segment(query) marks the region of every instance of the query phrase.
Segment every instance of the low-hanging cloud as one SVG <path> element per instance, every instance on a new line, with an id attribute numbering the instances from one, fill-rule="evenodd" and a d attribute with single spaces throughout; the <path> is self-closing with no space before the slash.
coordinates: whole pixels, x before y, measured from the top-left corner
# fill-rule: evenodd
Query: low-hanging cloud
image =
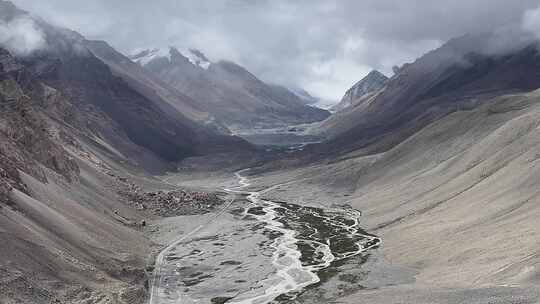
<path id="1" fill-rule="evenodd" d="M 391 75 L 393 66 L 409 62 L 451 38 L 469 33 L 497 31 L 503 34 L 492 44 L 492 50 L 505 50 L 514 43 L 514 34 L 504 35 L 524 29 L 530 32 L 539 26 L 538 0 L 474 0 L 435 1 L 431 0 L 270 0 L 100 0 L 86 1 L 83 9 L 78 1 L 66 0 L 12 0 L 17 4 L 53 23 L 74 29 L 92 39 L 104 39 L 126 54 L 136 49 L 174 45 L 180 48 L 196 48 L 202 50 L 211 60 L 228 59 L 238 62 L 266 81 L 304 87 L 316 95 L 337 100 L 348 88 L 373 68 Z"/>
<path id="2" fill-rule="evenodd" d="M 523 29 L 533 34 L 538 38 L 540 39 L 540 6 L 535 9 L 532 9 L 525 12 L 522 24 Z"/>
<path id="3" fill-rule="evenodd" d="M 31 18 L 27 17 L 20 17 L 6 22 L 0 21 L 0 46 L 4 47 L 11 52 L 19 56 L 26 56 L 37 50 L 42 49 L 46 47 L 46 42 L 44 34 Z"/>

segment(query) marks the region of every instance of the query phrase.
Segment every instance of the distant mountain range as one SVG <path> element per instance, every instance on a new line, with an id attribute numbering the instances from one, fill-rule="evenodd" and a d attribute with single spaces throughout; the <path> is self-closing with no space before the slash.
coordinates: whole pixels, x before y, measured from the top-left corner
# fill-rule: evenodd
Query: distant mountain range
<path id="1" fill-rule="evenodd" d="M 199 188 L 213 187 L 211 183 L 223 183 L 236 169 L 257 165 L 249 174 L 265 173 L 253 178 L 254 186 L 272 185 L 264 195 L 280 201 L 362 211 L 361 226 L 383 238 L 383 245 L 373 255 L 375 281 L 383 277 L 391 288 L 372 289 L 362 297 L 413 298 L 419 290 L 431 304 L 434 294 L 489 297 L 507 292 L 522 296 L 522 288 L 538 291 L 539 281 L 538 229 L 540 164 L 540 52 L 536 42 L 497 52 L 489 51 L 496 34 L 474 34 L 461 36 L 399 68 L 391 78 L 374 70 L 351 87 L 331 112 L 313 106 L 322 102 L 302 89 L 266 83 L 238 64 L 230 61 L 212 61 L 199 50 L 173 48 L 140 50 L 128 57 L 102 41 L 89 40 L 78 33 L 48 23 L 6 1 L 0 0 L 0 24 L 30 25 L 32 40 L 20 47 L 8 40 L 0 46 L 0 285 L 0 302 L 17 303 L 144 303 L 152 266 L 147 257 L 155 255 L 156 244 L 143 232 L 160 230 L 150 221 L 162 216 L 141 203 L 146 199 L 160 199 L 159 210 L 182 205 L 171 192 L 178 192 L 203 210 L 211 210 L 202 190 L 190 196 L 162 176 L 171 171 L 183 171 L 187 177 L 208 174 L 216 178 L 195 185 Z M 258 128 L 265 128 L 269 135 L 304 136 L 318 140 L 282 147 L 257 147 L 234 135 Z M 181 232 L 192 223 L 196 227 L 201 218 L 181 219 Z M 218 214 L 233 221 L 239 209 L 224 210 Z M 200 172 L 213 167 L 229 168 L 218 172 Z M 334 279 L 322 283 L 335 290 Z M 364 293 L 363 280 L 356 282 Z M 350 268 L 358 262 L 337 267 Z M 167 226 L 166 233 L 178 233 Z"/>
<path id="2" fill-rule="evenodd" d="M 196 102 L 160 81 L 150 73 L 141 68 L 103 42 L 89 41 L 76 32 L 54 26 L 19 9 L 9 2 L 1 1 L 2 21 L 8 23 L 20 20 L 31 23 L 43 41 L 43 46 L 23 56 L 6 52 L 6 62 L 13 62 L 27 78 L 14 78 L 26 95 L 39 99 L 56 95 L 55 99 L 63 99 L 68 106 L 54 109 L 55 113 L 44 113 L 44 119 L 52 115 L 70 116 L 70 124 L 59 128 L 67 134 L 71 133 L 73 137 L 82 140 L 98 140 L 113 152 L 136 164 L 149 168 L 175 162 L 187 157 L 227 151 L 231 149 L 251 149 L 250 145 L 238 138 L 226 135 L 225 128 L 215 124 L 203 124 L 202 121 L 209 115 L 196 109 Z M 39 101 L 28 105 L 42 112 Z M 36 83 L 30 86 L 26 83 Z M 41 87 L 48 88 L 36 90 Z"/>
<path id="3" fill-rule="evenodd" d="M 307 99 L 314 99 L 307 92 L 293 91 L 281 86 L 267 84 L 236 63 L 227 61 L 210 62 L 202 52 L 193 49 L 181 51 L 171 46 L 168 50 L 151 49 L 138 52 L 129 57 L 135 62 L 165 83 L 197 101 L 196 108 L 203 112 L 209 113 L 212 118 L 233 130 L 282 126 L 288 124 L 308 123 L 322 120 L 329 116 L 328 111 L 309 106 Z"/>
<path id="4" fill-rule="evenodd" d="M 315 149 L 320 152 L 325 149 L 330 153 L 341 151 L 350 151 L 369 146 L 369 151 L 383 151 L 399 143 L 427 124 L 458 110 L 474 108 L 479 106 L 490 97 L 515 92 L 524 92 L 540 87 L 540 58 L 536 45 L 532 43 L 507 52 L 489 53 L 485 49 L 495 38 L 490 34 L 464 35 L 451 40 L 441 47 L 426 54 L 412 63 L 403 65 L 392 78 L 388 80 L 376 72 L 370 74 L 374 80 L 373 91 L 359 89 L 371 87 L 361 81 L 347 92 L 341 104 L 348 106 L 321 123 L 322 127 L 313 131 L 326 135 L 328 141 Z"/>

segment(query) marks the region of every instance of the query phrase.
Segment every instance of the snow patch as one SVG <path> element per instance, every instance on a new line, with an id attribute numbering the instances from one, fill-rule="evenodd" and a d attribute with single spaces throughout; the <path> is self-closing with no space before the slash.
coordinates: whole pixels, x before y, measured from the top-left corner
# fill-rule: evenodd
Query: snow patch
<path id="1" fill-rule="evenodd" d="M 204 54 L 197 50 L 191 49 L 185 49 L 179 52 L 184 56 L 194 65 L 200 67 L 204 69 L 208 69 L 211 64 L 211 63 L 204 55 Z"/>
<path id="2" fill-rule="evenodd" d="M 166 49 L 157 48 L 153 49 L 148 49 L 137 52 L 136 53 L 136 54 L 129 57 L 132 61 L 139 64 L 143 66 L 158 58 L 166 58 L 170 63 L 171 59 L 171 55 L 169 49 Z"/>
<path id="3" fill-rule="evenodd" d="M 128 57 L 132 60 L 132 61 L 140 65 L 144 66 L 148 64 L 154 60 L 161 58 L 165 58 L 170 62 L 172 62 L 171 55 L 171 48 L 155 48 L 153 49 L 145 49 L 136 51 L 134 55 Z M 189 61 L 189 62 L 195 66 L 202 68 L 206 70 L 210 67 L 211 63 L 205 56 L 204 54 L 197 50 L 191 49 L 183 49 L 177 51 Z"/>

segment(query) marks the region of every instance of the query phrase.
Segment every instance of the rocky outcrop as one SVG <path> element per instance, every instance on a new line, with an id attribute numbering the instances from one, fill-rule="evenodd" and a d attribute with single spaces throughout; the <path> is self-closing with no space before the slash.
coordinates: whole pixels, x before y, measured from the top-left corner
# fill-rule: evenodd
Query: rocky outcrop
<path id="1" fill-rule="evenodd" d="M 197 191 L 192 191 L 185 189 L 179 189 L 166 191 L 162 190 L 158 191 L 146 191 L 126 177 L 120 176 L 107 169 L 107 174 L 113 177 L 118 181 L 119 185 L 117 190 L 120 195 L 126 199 L 126 203 L 136 209 L 142 212 L 149 212 L 154 215 L 166 217 L 173 216 L 202 214 L 210 212 L 223 203 L 223 199 L 216 193 L 212 193 Z"/>
<path id="2" fill-rule="evenodd" d="M 352 106 L 355 106 L 368 98 L 373 94 L 377 92 L 383 88 L 388 81 L 390 79 L 384 75 L 377 70 L 373 70 L 367 75 L 350 88 L 345 94 L 341 100 L 332 110 L 336 111 L 340 111 Z"/>

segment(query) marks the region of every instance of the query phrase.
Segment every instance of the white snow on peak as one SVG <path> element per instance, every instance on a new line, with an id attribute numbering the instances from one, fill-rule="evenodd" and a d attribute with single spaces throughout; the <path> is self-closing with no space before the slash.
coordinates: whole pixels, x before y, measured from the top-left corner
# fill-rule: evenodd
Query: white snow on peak
<path id="1" fill-rule="evenodd" d="M 155 49 L 148 49 L 136 52 L 136 54 L 129 57 L 132 61 L 139 64 L 143 66 L 146 65 L 153 60 L 159 58 L 167 58 L 167 60 L 171 61 L 171 55 L 169 49 L 153 48 Z"/>
<path id="2" fill-rule="evenodd" d="M 146 65 L 152 61 L 159 58 L 165 58 L 171 63 L 171 48 L 155 48 L 153 49 L 147 49 L 137 50 L 134 54 L 128 57 L 134 62 L 142 66 Z M 177 51 L 183 56 L 187 58 L 190 63 L 196 66 L 204 69 L 208 69 L 211 63 L 204 55 L 204 54 L 196 50 L 192 49 L 182 49 Z"/>
<path id="3" fill-rule="evenodd" d="M 200 66 L 204 69 L 208 69 L 210 67 L 211 63 L 207 61 L 208 62 L 203 62 L 198 65 Z"/>
<path id="4" fill-rule="evenodd" d="M 194 65 L 200 67 L 204 69 L 208 69 L 211 64 L 211 62 L 199 51 L 192 49 L 184 49 L 180 51 L 181 54 L 187 58 Z"/>

